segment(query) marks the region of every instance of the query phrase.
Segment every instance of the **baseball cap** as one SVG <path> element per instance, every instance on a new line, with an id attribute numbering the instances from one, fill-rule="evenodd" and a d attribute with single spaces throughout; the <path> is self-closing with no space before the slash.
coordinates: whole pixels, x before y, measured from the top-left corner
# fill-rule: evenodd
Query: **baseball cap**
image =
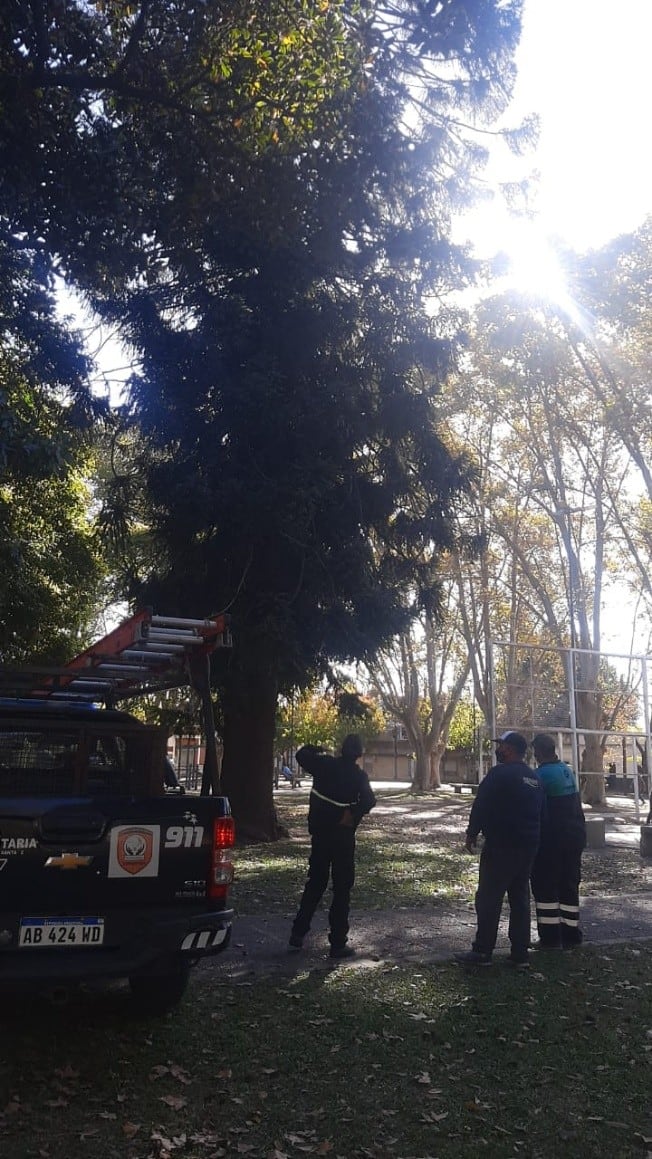
<path id="1" fill-rule="evenodd" d="M 507 731 L 500 736 L 494 739 L 493 743 L 497 743 L 501 742 L 510 745 L 514 750 L 523 754 L 527 751 L 528 745 L 527 739 L 521 734 L 515 731 Z"/>

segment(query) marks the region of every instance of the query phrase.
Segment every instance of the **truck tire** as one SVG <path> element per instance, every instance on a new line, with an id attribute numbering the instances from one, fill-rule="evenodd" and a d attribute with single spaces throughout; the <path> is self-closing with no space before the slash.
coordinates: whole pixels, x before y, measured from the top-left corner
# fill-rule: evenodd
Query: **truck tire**
<path id="1" fill-rule="evenodd" d="M 189 977 L 189 966 L 179 960 L 171 963 L 163 970 L 135 974 L 128 977 L 132 997 L 139 1013 L 150 1014 L 162 1014 L 179 1004 L 185 992 Z"/>

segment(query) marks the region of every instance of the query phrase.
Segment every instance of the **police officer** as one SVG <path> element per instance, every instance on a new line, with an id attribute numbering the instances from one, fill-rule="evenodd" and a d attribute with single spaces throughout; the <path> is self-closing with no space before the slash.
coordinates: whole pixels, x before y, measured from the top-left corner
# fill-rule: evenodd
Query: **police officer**
<path id="1" fill-rule="evenodd" d="M 539 842 L 542 811 L 545 803 L 544 789 L 537 772 L 523 761 L 529 744 L 519 732 L 508 731 L 495 741 L 497 762 L 480 783 L 470 814 L 465 843 L 467 850 L 473 852 L 481 831 L 485 839 L 480 858 L 478 885 L 475 900 L 477 928 L 471 951 L 455 955 L 456 961 L 468 966 L 489 966 L 495 946 L 503 900 L 507 892 L 510 908 L 509 931 L 512 964 L 519 969 L 529 969 L 528 951 L 530 943 L 530 873 Z"/>
<path id="2" fill-rule="evenodd" d="M 364 750 L 358 734 L 349 734 L 343 741 L 340 757 L 333 757 L 320 748 L 310 745 L 300 748 L 296 755 L 297 763 L 313 777 L 309 803 L 308 826 L 312 841 L 307 880 L 291 932 L 289 946 L 290 950 L 300 950 L 316 909 L 332 876 L 332 902 L 329 912 L 329 927 L 330 957 L 335 958 L 349 958 L 356 952 L 348 944 L 350 893 L 354 883 L 355 863 L 355 834 L 362 817 L 375 806 L 376 800 L 366 774 L 356 762 Z"/>
<path id="3" fill-rule="evenodd" d="M 546 814 L 542 826 L 540 846 L 532 869 L 531 882 L 535 903 L 540 948 L 570 947 L 581 943 L 583 935 L 580 926 L 579 887 L 581 879 L 581 860 L 586 841 L 586 829 L 579 791 L 571 768 L 557 756 L 554 737 L 543 732 L 533 738 L 533 751 L 546 795 Z"/>

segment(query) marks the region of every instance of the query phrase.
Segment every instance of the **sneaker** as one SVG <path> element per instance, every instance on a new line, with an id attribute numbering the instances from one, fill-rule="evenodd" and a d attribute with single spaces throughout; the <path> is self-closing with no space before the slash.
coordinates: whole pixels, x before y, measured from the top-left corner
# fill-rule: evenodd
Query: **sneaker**
<path id="1" fill-rule="evenodd" d="M 511 957 L 507 960 L 512 968 L 519 971 L 526 971 L 530 969 L 530 963 L 528 959 L 516 959 Z"/>
<path id="2" fill-rule="evenodd" d="M 491 955 L 474 950 L 461 953 L 455 953 L 454 958 L 458 964 L 472 966 L 484 967 L 493 965 Z"/>
<path id="3" fill-rule="evenodd" d="M 293 934 L 290 935 L 288 946 L 288 950 L 291 952 L 297 952 L 303 949 L 303 937 Z"/>
<path id="4" fill-rule="evenodd" d="M 339 959 L 346 959 L 354 957 L 356 953 L 355 949 L 352 946 L 346 945 L 340 946 L 335 946 L 331 945 L 330 952 L 330 958 Z"/>

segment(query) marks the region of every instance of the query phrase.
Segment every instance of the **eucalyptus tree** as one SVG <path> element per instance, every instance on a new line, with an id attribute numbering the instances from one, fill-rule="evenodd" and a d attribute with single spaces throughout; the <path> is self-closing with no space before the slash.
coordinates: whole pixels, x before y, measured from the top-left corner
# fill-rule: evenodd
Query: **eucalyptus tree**
<path id="1" fill-rule="evenodd" d="M 650 407 L 649 385 L 652 362 L 650 351 L 652 316 L 649 293 L 652 264 L 652 219 L 648 219 L 635 233 L 621 237 L 601 249 L 582 256 L 577 260 L 575 272 L 576 289 L 581 306 L 567 326 L 569 344 L 576 360 L 591 383 L 595 397 L 603 409 L 604 421 L 622 445 L 623 460 L 630 466 L 627 494 L 619 496 L 617 507 L 620 518 L 623 582 L 629 584 L 635 598 L 640 598 L 650 618 L 652 611 L 651 560 L 652 556 L 652 418 Z"/>
<path id="2" fill-rule="evenodd" d="M 378 651 L 366 664 L 374 692 L 388 716 L 403 725 L 415 756 L 414 791 L 438 788 L 441 784 L 440 764 L 448 742 L 449 731 L 469 675 L 471 666 L 468 652 L 460 650 L 459 607 L 455 600 L 453 585 L 450 581 L 441 584 L 437 609 L 424 610 L 407 631 Z"/>
<path id="3" fill-rule="evenodd" d="M 578 649 L 574 670 L 576 723 L 586 738 L 581 767 L 586 773 L 600 774 L 609 713 L 605 709 L 604 667 L 601 657 L 604 604 L 619 556 L 621 522 L 619 508 L 626 498 L 630 464 L 622 458 L 622 444 L 605 418 L 604 407 L 568 338 L 568 321 L 556 311 L 509 296 L 487 302 L 479 309 L 473 359 L 469 364 L 468 384 L 475 397 L 476 445 L 482 444 L 484 459 L 483 487 L 478 499 L 489 552 L 501 551 L 511 577 L 512 600 L 505 607 L 511 618 L 519 605 L 526 608 L 532 634 L 511 619 L 504 621 L 503 638 Z M 602 776 L 589 777 L 586 798 L 595 804 L 605 799 Z M 507 687 L 519 688 L 519 682 L 514 673 L 506 676 Z M 496 631 L 496 621 L 484 608 L 489 630 Z M 468 433 L 471 424 L 467 413 L 459 424 Z M 548 672 L 552 692 L 560 680 Z M 554 694 L 546 711 L 556 713 Z"/>

